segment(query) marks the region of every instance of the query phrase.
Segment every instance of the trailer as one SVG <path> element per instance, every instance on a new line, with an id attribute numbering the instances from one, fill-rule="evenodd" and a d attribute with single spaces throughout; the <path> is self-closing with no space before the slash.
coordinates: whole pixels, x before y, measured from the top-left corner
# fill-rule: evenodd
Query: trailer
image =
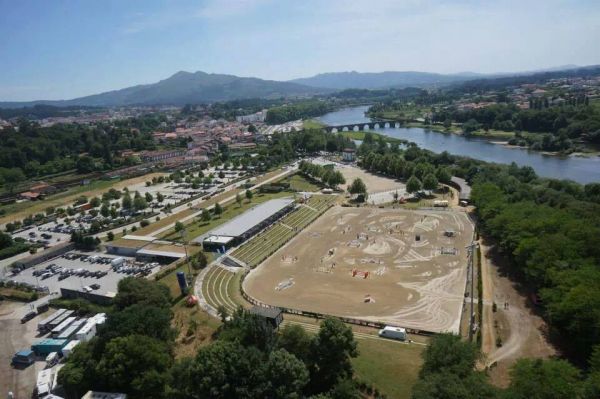
<path id="1" fill-rule="evenodd" d="M 74 349 L 80 342 L 79 340 L 71 340 L 62 350 L 62 354 L 65 359 L 68 358 L 73 351 Z"/>
<path id="2" fill-rule="evenodd" d="M 92 339 L 96 334 L 96 323 L 94 319 L 90 318 L 83 326 L 80 330 L 76 332 L 75 337 L 75 339 L 79 341 L 86 342 Z"/>
<path id="3" fill-rule="evenodd" d="M 72 336 L 75 335 L 78 330 L 86 323 L 88 319 L 84 318 L 75 321 L 67 328 L 57 336 L 58 339 L 71 339 Z"/>
<path id="4" fill-rule="evenodd" d="M 56 327 L 66 320 L 68 318 L 75 312 L 71 310 L 66 310 L 63 314 L 58 317 L 54 319 L 49 323 L 48 322 L 47 330 L 51 331 Z"/>
<path id="5" fill-rule="evenodd" d="M 51 336 L 54 338 L 58 338 L 60 334 L 64 331 L 76 320 L 76 316 L 72 316 L 67 318 L 61 323 L 54 328 L 53 328 L 51 332 Z"/>
<path id="6" fill-rule="evenodd" d="M 38 323 L 38 331 L 43 333 L 47 331 L 50 323 L 57 318 L 61 316 L 68 310 L 64 309 L 59 309 L 59 310 L 46 318 Z"/>
<path id="7" fill-rule="evenodd" d="M 34 363 L 35 361 L 35 353 L 31 350 L 20 350 L 14 355 L 12 359 L 11 364 L 15 366 L 28 366 Z"/>
<path id="8" fill-rule="evenodd" d="M 36 356 L 46 356 L 52 352 L 60 352 L 63 348 L 68 342 L 67 340 L 63 340 L 47 338 L 36 342 L 31 346 L 31 350 L 35 353 Z"/>
<path id="9" fill-rule="evenodd" d="M 116 267 L 122 265 L 125 261 L 126 260 L 122 257 L 119 257 L 112 260 L 111 261 L 111 265 L 112 267 Z"/>
<path id="10" fill-rule="evenodd" d="M 36 390 L 37 397 L 40 398 L 45 397 L 50 394 L 53 386 L 54 378 L 54 374 L 53 367 L 49 369 L 45 369 L 39 372 L 37 377 Z"/>
<path id="11" fill-rule="evenodd" d="M 389 326 L 385 326 L 383 329 L 379 330 L 378 334 L 380 337 L 387 338 L 404 341 L 407 338 L 406 331 L 404 328 Z"/>

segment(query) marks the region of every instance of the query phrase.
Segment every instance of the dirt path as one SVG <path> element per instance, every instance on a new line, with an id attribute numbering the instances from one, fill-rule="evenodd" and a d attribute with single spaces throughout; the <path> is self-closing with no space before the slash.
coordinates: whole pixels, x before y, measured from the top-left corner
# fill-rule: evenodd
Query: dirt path
<path id="1" fill-rule="evenodd" d="M 499 386 L 507 386 L 509 381 L 508 373 L 511 366 L 521 357 L 544 358 L 557 354 L 555 348 L 549 343 L 544 334 L 547 328 L 544 321 L 529 308 L 526 296 L 518 291 L 516 283 L 500 272 L 492 248 L 480 241 L 482 257 L 482 274 L 484 306 L 483 321 L 482 351 L 485 356 L 484 362 L 481 366 L 492 366 L 489 373 L 493 383 Z M 502 340 L 502 346 L 496 347 L 497 336 Z M 497 312 L 492 312 L 492 303 L 497 303 Z"/>
<path id="2" fill-rule="evenodd" d="M 20 318 L 22 315 L 22 310 L 25 305 L 22 303 L 7 301 L 0 302 L 0 393 L 1 397 L 6 397 L 9 391 L 13 392 L 16 398 L 27 398 L 31 396 L 36 380 L 37 372 L 43 368 L 43 362 L 39 362 L 24 369 L 14 369 L 10 364 L 12 356 L 19 350 L 29 348 L 36 334 L 36 330 L 37 320 L 35 319 L 25 324 L 20 324 Z"/>

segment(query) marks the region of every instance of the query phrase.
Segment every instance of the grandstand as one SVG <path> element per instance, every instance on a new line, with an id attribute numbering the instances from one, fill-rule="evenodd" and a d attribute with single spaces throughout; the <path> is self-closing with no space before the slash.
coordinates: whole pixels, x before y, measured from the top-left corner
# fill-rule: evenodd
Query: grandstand
<path id="1" fill-rule="evenodd" d="M 229 255 L 236 261 L 240 261 L 250 267 L 255 267 L 277 250 L 318 217 L 333 205 L 337 197 L 329 195 L 315 195 L 308 199 L 300 206 L 267 229 L 255 236 Z M 227 259 L 223 262 L 227 264 Z"/>
<path id="2" fill-rule="evenodd" d="M 246 212 L 234 218 L 206 234 L 196 238 L 192 241 L 202 244 L 204 249 L 210 251 L 218 251 L 222 252 L 231 247 L 238 245 L 269 225 L 273 223 L 294 208 L 295 201 L 291 198 L 280 198 L 267 201 L 250 209 Z"/>

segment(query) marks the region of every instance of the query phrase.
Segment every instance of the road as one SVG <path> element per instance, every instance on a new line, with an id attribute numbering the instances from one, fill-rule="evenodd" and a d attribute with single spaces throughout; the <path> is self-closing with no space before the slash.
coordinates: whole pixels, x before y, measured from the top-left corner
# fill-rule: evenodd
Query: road
<path id="1" fill-rule="evenodd" d="M 484 295 L 482 350 L 485 356 L 480 368 L 494 365 L 489 373 L 493 383 L 500 386 L 506 386 L 509 381 L 509 370 L 518 358 L 526 357 L 531 358 L 546 358 L 554 355 L 558 352 L 549 342 L 545 335 L 547 327 L 542 318 L 533 312 L 529 306 L 527 297 L 517 289 L 517 283 L 499 272 L 499 261 L 493 252 L 493 248 L 481 241 L 482 280 Z M 501 337 L 502 346 L 496 347 L 496 337 Z M 492 305 L 495 301 L 498 311 L 492 312 Z"/>

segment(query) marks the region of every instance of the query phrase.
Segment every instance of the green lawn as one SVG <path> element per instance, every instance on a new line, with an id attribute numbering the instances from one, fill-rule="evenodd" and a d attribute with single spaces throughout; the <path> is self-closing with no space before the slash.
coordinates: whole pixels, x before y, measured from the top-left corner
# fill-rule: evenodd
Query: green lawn
<path id="1" fill-rule="evenodd" d="M 410 399 L 412 388 L 416 381 L 422 364 L 421 354 L 425 347 L 421 345 L 406 345 L 399 343 L 368 339 L 362 339 L 358 341 L 359 356 L 353 362 L 356 377 L 371 384 L 390 399 Z"/>
<path id="2" fill-rule="evenodd" d="M 312 129 L 321 128 L 325 126 L 326 125 L 314 119 L 303 120 L 303 128 L 306 129 Z"/>
<path id="3" fill-rule="evenodd" d="M 296 174 L 283 180 L 285 182 L 290 182 L 290 188 L 294 191 L 315 192 L 320 190 L 320 186 L 308 180 L 303 176 L 299 174 Z"/>

